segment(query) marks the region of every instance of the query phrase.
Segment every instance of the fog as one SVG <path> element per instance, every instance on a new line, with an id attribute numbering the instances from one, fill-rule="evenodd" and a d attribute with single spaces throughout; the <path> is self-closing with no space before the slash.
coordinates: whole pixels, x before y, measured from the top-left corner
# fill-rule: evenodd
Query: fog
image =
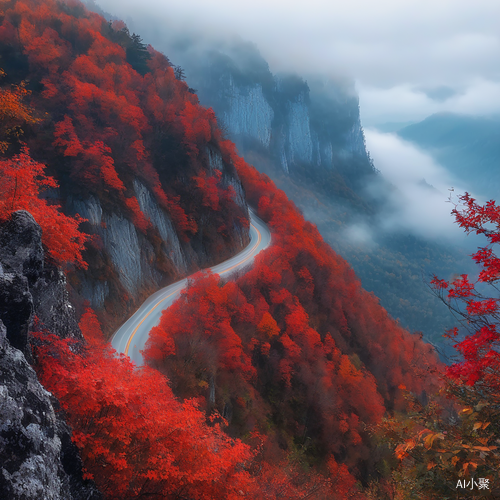
<path id="1" fill-rule="evenodd" d="M 395 0 L 332 2 L 322 0 L 274 1 L 185 0 L 181 2 L 170 0 L 98 0 L 101 7 L 126 21 L 132 19 L 146 41 L 163 37 L 172 40 L 179 36 L 211 39 L 237 36 L 255 43 L 274 71 L 294 71 L 300 74 L 319 73 L 332 76 L 345 75 L 355 80 L 359 91 L 363 125 L 369 126 L 386 121 L 417 121 L 435 112 L 452 111 L 474 114 L 500 113 L 500 32 L 497 27 L 500 16 L 500 2 L 493 0 Z"/>
<path id="2" fill-rule="evenodd" d="M 467 191 L 463 184 L 424 152 L 393 134 L 385 134 L 368 128 L 365 132 L 367 145 L 375 164 L 385 178 L 394 188 L 388 193 L 375 184 L 366 188 L 376 195 L 379 191 L 384 193 L 384 208 L 378 219 L 378 225 L 371 231 L 382 232 L 410 232 L 425 238 L 445 242 L 463 243 L 466 237 L 462 229 L 455 224 L 451 212 L 458 200 L 457 196 Z M 355 233 L 359 243 L 364 243 L 360 235 Z M 481 196 L 476 193 L 471 193 L 480 200 Z M 365 233 L 365 242 L 369 240 Z"/>

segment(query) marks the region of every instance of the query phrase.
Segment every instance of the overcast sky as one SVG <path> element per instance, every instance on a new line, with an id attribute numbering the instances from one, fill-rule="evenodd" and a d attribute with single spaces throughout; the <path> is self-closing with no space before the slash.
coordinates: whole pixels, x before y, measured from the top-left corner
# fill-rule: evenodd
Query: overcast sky
<path id="1" fill-rule="evenodd" d="M 239 34 L 243 39 L 254 42 L 268 61 L 272 71 L 291 70 L 300 73 L 345 74 L 355 79 L 359 94 L 363 124 L 368 126 L 389 121 L 418 121 L 437 111 L 453 111 L 474 114 L 500 113 L 500 0 L 352 0 L 348 2 L 327 0 L 139 0 L 96 0 L 104 9 L 122 18 L 150 15 L 152 24 L 165 23 L 165 29 L 218 36 Z M 148 34 L 140 33 L 145 40 Z"/>

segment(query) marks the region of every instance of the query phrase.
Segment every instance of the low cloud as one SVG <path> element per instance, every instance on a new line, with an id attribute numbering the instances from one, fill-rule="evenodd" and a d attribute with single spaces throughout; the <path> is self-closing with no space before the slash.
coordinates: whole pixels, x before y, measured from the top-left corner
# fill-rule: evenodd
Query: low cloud
<path id="1" fill-rule="evenodd" d="M 378 222 L 378 232 L 408 232 L 429 239 L 444 241 L 464 241 L 464 231 L 454 223 L 454 218 L 449 214 L 454 207 L 448 200 L 451 193 L 456 201 L 456 195 L 466 191 L 458 180 L 453 178 L 448 171 L 434 161 L 431 157 L 407 142 L 392 134 L 386 134 L 370 129 L 365 131 L 367 146 L 376 166 L 386 180 L 394 187 L 388 191 L 377 184 L 369 186 L 372 195 L 383 195 L 384 208 Z"/>
<path id="2" fill-rule="evenodd" d="M 357 223 L 349 224 L 341 231 L 341 238 L 346 239 L 348 243 L 356 247 L 361 247 L 368 252 L 377 246 L 376 239 L 377 233 L 376 229 L 367 225 L 366 222 L 359 222 Z"/>
<path id="3" fill-rule="evenodd" d="M 497 0 L 410 0 L 403 2 L 399 0 L 354 0 L 342 3 L 323 0 L 299 0 L 292 2 L 281 0 L 243 0 L 236 2 L 229 0 L 185 0 L 181 2 L 170 0 L 96 0 L 104 9 L 128 22 L 147 41 L 168 52 L 168 46 L 181 38 L 203 40 L 226 39 L 236 36 L 255 43 L 274 71 L 291 71 L 301 74 L 319 74 L 335 77 L 344 75 L 357 81 L 364 124 L 371 125 L 385 121 L 404 121 L 417 120 L 439 111 L 451 111 L 475 114 L 500 112 L 500 34 L 498 27 L 500 4 Z M 440 100 L 431 90 L 447 88 L 449 98 Z"/>
<path id="4" fill-rule="evenodd" d="M 479 79 L 453 87 L 444 86 L 440 88 L 447 89 L 448 97 L 440 100 L 429 94 L 429 90 L 425 91 L 426 87 L 418 87 L 408 84 L 387 88 L 380 88 L 365 86 L 358 82 L 358 87 L 360 99 L 360 109 L 362 122 L 366 128 L 387 122 L 404 122 L 411 118 L 414 121 L 420 121 L 434 113 L 451 112 L 472 115 L 491 115 L 500 113 L 500 82 L 489 81 Z M 433 87 L 426 88 L 432 91 Z"/>
<path id="5" fill-rule="evenodd" d="M 458 92 L 457 90 L 445 85 L 437 86 L 431 87 L 427 86 L 417 87 L 416 90 L 425 94 L 429 98 L 435 101 L 440 102 L 444 102 L 457 94 Z"/>

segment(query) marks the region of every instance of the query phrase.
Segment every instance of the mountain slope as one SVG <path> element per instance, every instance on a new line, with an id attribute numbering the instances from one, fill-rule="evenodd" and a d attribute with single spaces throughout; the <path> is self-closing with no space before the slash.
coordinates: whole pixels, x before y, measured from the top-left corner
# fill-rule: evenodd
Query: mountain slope
<path id="1" fill-rule="evenodd" d="M 178 79 L 167 58 L 141 42 L 119 22 L 109 23 L 70 0 L 66 3 L 13 0 L 1 6 L 0 48 L 9 78 L 31 78 L 29 102 L 38 120 L 21 120 L 25 139 L 34 157 L 45 162 L 58 184 L 39 170 L 46 210 L 60 198 L 67 213 L 80 213 L 89 220 L 80 227 L 93 235 L 78 269 L 66 267 L 76 307 L 69 304 L 63 273 L 50 261 L 52 252 L 31 254 L 45 270 L 25 279 L 56 286 L 35 290 L 41 323 L 36 323 L 28 304 L 26 321 L 7 321 L 7 338 L 27 337 L 34 349 L 33 359 L 41 381 L 59 399 L 83 460 L 85 478 L 93 478 L 105 498 L 256 498 L 365 499 L 357 482 L 381 481 L 391 451 L 377 448 L 369 431 L 387 412 L 406 411 L 405 387 L 422 397 L 436 388 L 439 365 L 432 347 L 397 324 L 380 305 L 374 295 L 364 291 L 350 266 L 325 242 L 317 230 L 277 186 L 238 155 L 234 144 L 223 137 L 212 111 L 199 106 L 192 89 Z M 227 283 L 212 274 L 196 276 L 154 332 L 148 355 L 155 368 L 136 370 L 127 358 L 117 356 L 103 337 L 97 317 L 83 299 L 90 297 L 109 331 L 142 296 L 174 276 L 195 267 L 221 259 L 244 245 L 248 234 L 247 199 L 269 225 L 274 239 L 248 272 Z M 283 106 L 283 145 L 289 171 L 280 170 L 295 183 L 304 178 L 324 141 L 312 137 L 314 115 L 303 82 L 292 78 L 282 84 L 291 97 Z M 357 205 L 357 211 L 369 211 L 358 196 L 358 174 L 375 175 L 362 144 L 357 113 L 353 113 L 339 149 L 330 144 L 338 165 L 355 166 L 351 179 L 316 163 L 326 173 L 326 188 L 345 187 L 344 203 Z M 7 149 L 0 174 L 8 196 L 0 205 L 2 219 L 16 221 L 15 204 L 24 201 L 29 174 L 20 158 L 28 154 L 16 134 Z M 24 304 L 5 301 L 5 311 L 16 317 Z M 76 327 L 66 336 L 68 321 L 78 318 L 86 342 Z M 16 242 L 12 253 L 8 239 L 1 244 L 8 254 L 16 253 Z M 60 235 L 66 226 L 55 225 Z M 23 341 L 26 358 L 31 352 Z M 10 95 L 6 86 L 0 96 Z"/>
<path id="2" fill-rule="evenodd" d="M 43 162 L 59 184 L 59 188 L 47 193 L 47 197 L 60 199 L 66 213 L 78 213 L 88 221 L 82 228 L 94 236 L 84 257 L 90 266 L 89 273 L 74 273 L 71 283 L 76 292 L 101 311 L 108 327 L 147 293 L 188 272 L 212 264 L 243 247 L 248 242 L 248 213 L 241 186 L 233 167 L 223 161 L 220 151 L 221 136 L 212 112 L 199 106 L 197 97 L 190 92 L 186 84 L 177 80 L 167 58 L 143 44 L 119 23 L 111 27 L 102 17 L 87 11 L 81 4 L 28 1 L 2 3 L 0 34 L 0 57 L 7 75 L 4 85 L 29 79 L 27 100 L 37 111 L 38 124 L 23 123 L 26 141 L 34 158 Z"/>
<path id="3" fill-rule="evenodd" d="M 253 44 L 241 41 L 219 42 L 182 39 L 178 44 L 152 29 L 148 34 L 150 41 L 167 52 L 174 61 L 182 66 L 181 74 L 196 91 L 202 103 L 213 108 L 221 125 L 246 159 L 274 178 L 281 176 L 294 185 L 310 187 L 342 204 L 363 212 L 371 212 L 370 205 L 360 191 L 362 184 L 373 175 L 374 171 L 364 145 L 364 137 L 359 118 L 358 100 L 352 83 L 341 79 L 337 80 L 311 76 L 307 81 L 295 74 L 272 74 L 267 63 Z M 141 17 L 131 20 L 135 29 L 147 29 Z"/>
<path id="4" fill-rule="evenodd" d="M 10 221 L 0 222 L 0 498 L 35 500 L 42 498 L 57 500 L 100 500 L 101 496 L 92 482 L 83 478 L 82 465 L 76 445 L 72 441 L 72 432 L 66 423 L 56 399 L 42 386 L 28 361 L 33 362 L 31 343 L 35 319 L 61 336 L 82 342 L 83 338 L 77 324 L 73 308 L 68 300 L 64 275 L 56 268 L 45 261 L 40 228 L 31 215 L 23 210 L 14 213 Z"/>
<path id="5" fill-rule="evenodd" d="M 358 102 L 352 82 L 310 76 L 307 81 L 296 75 L 273 75 L 267 63 L 252 44 L 241 42 L 218 42 L 183 39 L 178 44 L 160 31 L 152 29 L 148 34 L 157 46 L 164 48 L 177 63 L 181 64 L 189 85 L 195 88 L 203 104 L 212 106 L 228 137 L 234 141 L 245 160 L 270 177 L 317 227 L 328 243 L 352 265 L 366 289 L 375 293 L 392 316 L 398 319 L 405 328 L 423 333 L 425 338 L 442 347 L 442 333 L 453 325 L 453 318 L 447 308 L 430 293 L 425 282 L 434 271 L 449 276 L 454 270 L 454 263 L 458 261 L 465 266 L 469 264 L 466 253 L 405 232 L 387 234 L 383 229 L 373 231 L 375 240 L 364 245 L 349 236 L 362 227 L 378 228 L 385 198 L 390 197 L 392 188 L 374 168 L 365 147 L 363 130 L 360 124 Z M 141 18 L 131 20 L 134 26 L 143 26 Z"/>

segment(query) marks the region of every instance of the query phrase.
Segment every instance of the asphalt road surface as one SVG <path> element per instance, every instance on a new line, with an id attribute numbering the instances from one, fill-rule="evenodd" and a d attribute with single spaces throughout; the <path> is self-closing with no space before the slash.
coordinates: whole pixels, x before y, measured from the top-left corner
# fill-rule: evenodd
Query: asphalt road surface
<path id="1" fill-rule="evenodd" d="M 111 341 L 114 349 L 120 353 L 126 353 L 137 366 L 143 365 L 143 358 L 140 351 L 144 349 L 151 329 L 159 323 L 162 311 L 168 308 L 179 296 L 181 291 L 187 284 L 188 277 L 164 288 L 151 295 L 129 319 L 116 331 Z M 261 220 L 250 209 L 250 243 L 246 248 L 231 258 L 211 268 L 211 272 L 226 276 L 251 264 L 255 255 L 270 245 L 271 241 L 271 234 L 266 224 Z"/>

